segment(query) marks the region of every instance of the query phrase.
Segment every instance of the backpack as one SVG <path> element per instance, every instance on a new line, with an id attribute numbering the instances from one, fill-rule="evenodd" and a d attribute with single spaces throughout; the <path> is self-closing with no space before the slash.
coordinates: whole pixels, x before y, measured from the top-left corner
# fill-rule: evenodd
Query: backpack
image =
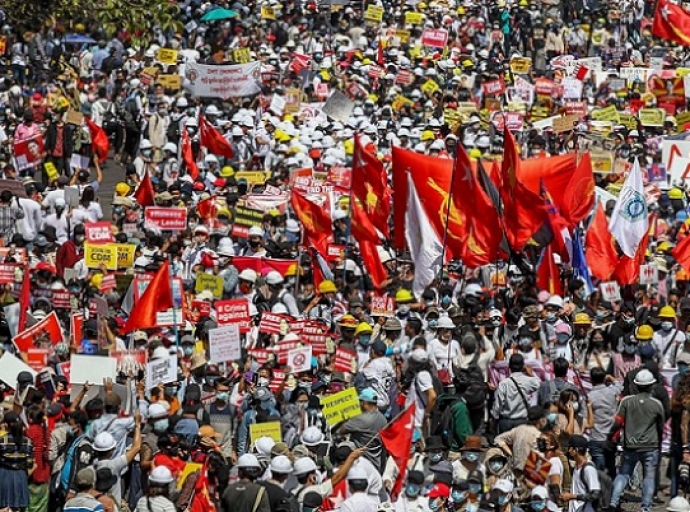
<path id="1" fill-rule="evenodd" d="M 600 486 L 600 491 L 598 499 L 591 502 L 592 506 L 595 511 L 600 511 L 608 507 L 611 501 L 611 497 L 613 486 L 612 480 L 606 472 L 597 469 L 593 462 L 589 461 L 583 465 L 581 472 L 581 480 L 589 494 L 589 486 L 584 475 L 584 469 L 588 466 L 593 467 L 596 471 Z"/>
<path id="2" fill-rule="evenodd" d="M 444 446 L 449 450 L 453 445 L 453 441 L 456 440 L 456 449 L 460 447 L 464 444 L 465 439 L 456 436 L 454 421 L 454 409 L 459 403 L 464 402 L 463 398 L 456 395 L 446 395 L 439 396 L 432 411 L 430 421 L 430 434 L 440 436 Z M 471 426 L 471 422 L 467 413 L 466 424 Z M 468 435 L 472 435 L 471 428 L 464 434 Z"/>
<path id="3" fill-rule="evenodd" d="M 130 96 L 125 101 L 123 107 L 121 111 L 122 118 L 125 128 L 128 130 L 138 131 L 140 128 L 140 114 L 134 97 Z"/>
<path id="4" fill-rule="evenodd" d="M 69 491 L 70 485 L 74 479 L 79 470 L 92 465 L 96 458 L 95 452 L 92 444 L 86 434 L 82 434 L 72 442 L 60 474 L 60 485 L 65 492 Z"/>
<path id="5" fill-rule="evenodd" d="M 485 380 L 483 372 L 477 363 L 479 356 L 477 352 L 466 369 L 462 368 L 456 371 L 456 382 L 458 387 L 465 389 L 463 393 L 463 397 L 469 410 L 476 410 L 483 409 L 486 403 L 488 387 Z"/>
<path id="6" fill-rule="evenodd" d="M 549 402 L 553 404 L 558 404 L 559 402 L 562 391 L 559 391 L 556 385 L 554 380 L 548 381 L 549 393 Z"/>

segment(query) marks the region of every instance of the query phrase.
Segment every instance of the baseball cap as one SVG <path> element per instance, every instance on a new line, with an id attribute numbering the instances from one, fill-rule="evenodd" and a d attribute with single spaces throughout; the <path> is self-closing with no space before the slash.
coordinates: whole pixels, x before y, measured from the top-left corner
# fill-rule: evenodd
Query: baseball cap
<path id="1" fill-rule="evenodd" d="M 439 497 L 448 498 L 450 495 L 450 487 L 443 483 L 436 483 L 431 489 L 426 496 L 430 499 L 438 498 Z"/>
<path id="2" fill-rule="evenodd" d="M 95 482 L 96 477 L 96 473 L 93 467 L 89 466 L 78 471 L 76 478 L 76 483 L 78 487 L 93 487 Z"/>

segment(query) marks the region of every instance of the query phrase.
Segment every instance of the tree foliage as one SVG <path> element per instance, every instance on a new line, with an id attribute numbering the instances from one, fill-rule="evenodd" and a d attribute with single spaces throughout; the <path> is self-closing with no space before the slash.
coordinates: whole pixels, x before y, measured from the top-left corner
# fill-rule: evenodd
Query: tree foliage
<path id="1" fill-rule="evenodd" d="M 44 26 L 63 27 L 66 32 L 75 32 L 79 25 L 83 25 L 88 33 L 99 32 L 109 38 L 125 30 L 130 36 L 134 46 L 142 46 L 148 43 L 154 26 L 158 26 L 165 32 L 171 31 L 177 32 L 182 30 L 182 24 L 179 17 L 180 11 L 179 5 L 174 1 L 166 0 L 11 0 L 5 3 L 0 0 L 0 4 L 5 12 L 11 24 L 20 29 L 36 31 Z"/>

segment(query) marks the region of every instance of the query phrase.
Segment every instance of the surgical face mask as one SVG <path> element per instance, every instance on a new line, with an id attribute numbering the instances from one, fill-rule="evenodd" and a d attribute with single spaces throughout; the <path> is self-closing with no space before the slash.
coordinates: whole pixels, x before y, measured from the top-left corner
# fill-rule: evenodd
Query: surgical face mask
<path id="1" fill-rule="evenodd" d="M 475 494 L 475 495 L 480 493 L 482 489 L 482 485 L 477 483 L 471 483 L 469 486 L 469 491 L 471 494 Z"/>
<path id="2" fill-rule="evenodd" d="M 226 391 L 222 392 L 221 392 L 216 395 L 216 399 L 219 401 L 226 402 L 226 404 L 229 400 L 229 393 Z"/>
<path id="3" fill-rule="evenodd" d="M 531 346 L 533 341 L 531 338 L 520 338 L 519 341 L 519 347 L 522 349 L 528 350 Z"/>
<path id="4" fill-rule="evenodd" d="M 630 355 L 634 355 L 636 353 L 637 349 L 637 345 L 635 344 L 626 344 L 624 349 L 626 354 Z"/>
<path id="5" fill-rule="evenodd" d="M 428 458 L 429 456 L 429 460 L 433 463 L 437 463 L 441 461 L 443 457 L 443 453 L 441 452 L 435 452 L 433 453 L 429 453 Z"/>
<path id="6" fill-rule="evenodd" d="M 398 308 L 398 316 L 405 316 L 409 314 L 410 310 L 410 309 L 409 305 L 400 305 Z"/>
<path id="7" fill-rule="evenodd" d="M 194 350 L 194 349 L 193 345 L 192 347 L 184 347 L 183 350 L 184 355 L 187 357 L 191 356 Z"/>
<path id="8" fill-rule="evenodd" d="M 545 509 L 546 505 L 546 501 L 538 500 L 536 501 L 532 501 L 531 504 L 531 508 L 536 511 L 541 511 Z"/>
<path id="9" fill-rule="evenodd" d="M 161 433 L 166 432 L 169 426 L 169 421 L 166 417 L 165 419 L 159 420 L 153 423 L 153 430 L 158 433 Z"/>
<path id="10" fill-rule="evenodd" d="M 75 241 L 78 243 L 83 243 L 85 239 L 85 236 L 81 235 L 76 235 L 75 237 Z"/>
<path id="11" fill-rule="evenodd" d="M 415 484 L 408 483 L 406 486 L 405 491 L 406 495 L 411 498 L 415 498 L 420 494 L 421 488 L 419 485 Z"/>
<path id="12" fill-rule="evenodd" d="M 571 405 L 572 408 L 575 413 L 577 413 L 579 410 L 580 405 L 579 402 L 572 402 Z"/>
<path id="13" fill-rule="evenodd" d="M 429 329 L 435 330 L 437 327 L 438 323 L 438 319 L 437 318 L 433 318 L 428 320 L 428 325 Z"/>
<path id="14" fill-rule="evenodd" d="M 557 421 L 558 415 L 556 412 L 549 412 L 546 416 L 548 423 L 553 424 Z"/>
<path id="15" fill-rule="evenodd" d="M 451 305 L 452 299 L 450 296 L 444 295 L 445 296 L 441 297 L 441 304 L 443 307 L 447 307 Z"/>
<path id="16" fill-rule="evenodd" d="M 667 332 L 673 329 L 674 325 L 674 323 L 669 321 L 666 321 L 661 323 L 661 328 L 662 330 Z"/>
<path id="17" fill-rule="evenodd" d="M 475 452 L 470 452 L 468 451 L 463 454 L 464 461 L 465 460 L 469 462 L 474 462 L 478 461 L 479 457 L 479 453 Z"/>
<path id="18" fill-rule="evenodd" d="M 178 390 L 177 386 L 165 386 L 164 389 L 165 389 L 165 393 L 170 396 L 175 395 L 176 395 Z"/>
<path id="19" fill-rule="evenodd" d="M 299 410 L 306 410 L 308 406 L 308 402 L 304 401 L 300 401 L 302 402 L 297 402 L 297 406 Z"/>
<path id="20" fill-rule="evenodd" d="M 433 511 L 439 510 L 441 505 L 440 501 L 435 499 L 429 502 L 429 509 Z"/>
<path id="21" fill-rule="evenodd" d="M 270 380 L 264 377 L 259 377 L 257 381 L 257 386 L 260 387 L 268 387 L 270 384 Z"/>
<path id="22" fill-rule="evenodd" d="M 503 507 L 507 505 L 508 504 L 510 500 L 510 496 L 508 495 L 503 495 L 498 497 L 497 502 L 499 505 L 499 506 Z"/>
<path id="23" fill-rule="evenodd" d="M 503 468 L 504 466 L 504 462 L 500 460 L 490 460 L 488 464 L 491 471 L 496 474 L 500 472 Z"/>
<path id="24" fill-rule="evenodd" d="M 635 322 L 635 318 L 633 317 L 624 317 L 624 323 L 627 325 L 633 325 Z"/>
<path id="25" fill-rule="evenodd" d="M 452 490 L 451 495 L 453 502 L 457 504 L 463 502 L 466 498 L 466 494 L 464 491 L 456 490 Z"/>
<path id="26" fill-rule="evenodd" d="M 554 322 L 557 318 L 556 314 L 555 313 L 550 311 L 546 313 L 546 320 L 549 322 Z"/>
<path id="27" fill-rule="evenodd" d="M 491 325 L 495 327 L 499 327 L 501 324 L 501 318 L 497 317 L 495 317 L 491 319 L 490 320 Z"/>
<path id="28" fill-rule="evenodd" d="M 370 344 L 371 336 L 370 334 L 361 334 L 359 337 L 359 341 L 360 345 L 364 346 L 368 346 Z"/>
<path id="29" fill-rule="evenodd" d="M 556 338 L 557 343 L 560 344 L 567 344 L 569 337 L 567 334 L 558 334 Z"/>
<path id="30" fill-rule="evenodd" d="M 142 149 L 141 152 L 142 156 L 146 157 L 150 157 L 151 155 L 151 150 L 149 149 Z"/>

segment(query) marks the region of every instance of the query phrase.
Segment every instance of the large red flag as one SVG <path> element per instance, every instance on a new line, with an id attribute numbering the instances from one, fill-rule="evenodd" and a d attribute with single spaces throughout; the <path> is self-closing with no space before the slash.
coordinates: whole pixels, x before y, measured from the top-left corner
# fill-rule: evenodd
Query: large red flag
<path id="1" fill-rule="evenodd" d="M 217 208 L 215 203 L 216 199 L 216 196 L 211 196 L 207 198 L 198 202 L 196 209 L 198 214 L 201 219 L 205 219 L 212 218 L 216 217 Z"/>
<path id="2" fill-rule="evenodd" d="M 329 213 L 322 207 L 306 198 L 299 189 L 293 189 L 291 200 L 291 204 L 304 229 L 305 240 L 303 241 L 306 246 L 313 246 L 323 255 L 327 254 L 328 243 L 332 236 L 332 222 Z"/>
<path id="3" fill-rule="evenodd" d="M 360 252 L 364 264 L 372 280 L 372 282 L 377 289 L 381 288 L 383 282 L 388 278 L 388 274 L 379 256 L 377 247 L 381 242 L 370 219 L 358 199 L 353 197 L 351 204 L 352 214 L 351 233 L 355 239 L 359 244 Z"/>
<path id="4" fill-rule="evenodd" d="M 502 176 L 500 192 L 503 203 L 503 222 L 509 244 L 512 250 L 520 252 L 531 238 L 547 220 L 545 205 L 542 199 L 527 188 L 518 178 L 518 170 L 520 166 L 520 161 L 515 141 L 510 131 L 506 129 L 504 136 L 504 156 L 502 168 Z"/>
<path id="5" fill-rule="evenodd" d="M 223 156 L 227 158 L 233 158 L 234 154 L 232 147 L 229 141 L 226 140 L 218 130 L 206 121 L 204 117 L 200 115 L 199 120 L 199 126 L 200 142 L 201 146 L 206 147 L 209 151 L 211 153 L 217 156 Z"/>
<path id="6" fill-rule="evenodd" d="M 668 0 L 658 0 L 655 15 L 653 19 L 652 34 L 657 37 L 674 42 L 683 46 L 690 46 L 690 14 L 681 6 L 673 3 Z"/>
<path id="7" fill-rule="evenodd" d="M 593 220 L 587 232 L 585 240 L 586 254 L 586 259 L 592 275 L 603 281 L 609 281 L 619 260 L 612 235 L 608 230 L 608 222 L 602 204 L 598 203 Z"/>
<path id="8" fill-rule="evenodd" d="M 410 456 L 410 450 L 412 443 L 413 434 L 415 427 L 415 404 L 413 403 L 394 420 L 381 430 L 379 434 L 382 442 L 388 452 L 395 462 L 398 469 L 398 474 L 393 488 L 391 493 L 394 499 L 398 496 L 406 477 L 407 466 Z"/>
<path id="9" fill-rule="evenodd" d="M 186 127 L 182 131 L 182 140 L 181 153 L 182 159 L 184 163 L 188 173 L 194 181 L 198 178 L 199 171 L 198 167 L 194 159 L 193 152 L 191 147 L 191 143 Z"/>
<path id="10" fill-rule="evenodd" d="M 640 272 L 641 265 L 644 264 L 648 241 L 649 234 L 647 232 L 639 243 L 633 258 L 631 258 L 624 254 L 620 258 L 612 276 L 621 286 L 634 284 L 638 281 Z"/>
<path id="11" fill-rule="evenodd" d="M 690 236 L 685 235 L 677 245 L 672 251 L 671 253 L 676 260 L 681 266 L 685 270 L 690 272 Z"/>
<path id="12" fill-rule="evenodd" d="M 155 194 L 148 170 L 145 170 L 144 176 L 136 190 L 134 194 L 134 197 L 139 205 L 145 207 L 154 205 L 154 194 Z"/>
<path id="13" fill-rule="evenodd" d="M 158 326 L 157 319 L 157 313 L 172 308 L 174 304 L 173 299 L 169 266 L 169 261 L 166 259 L 156 273 L 141 297 L 132 310 L 130 315 L 121 332 L 126 333 L 134 330 L 154 328 Z"/>
<path id="14" fill-rule="evenodd" d="M 590 153 L 583 153 L 567 186 L 563 197 L 564 201 L 562 205 L 558 205 L 562 215 L 569 223 L 572 228 L 590 214 L 594 205 L 595 199 L 595 183 L 592 168 Z"/>
<path id="15" fill-rule="evenodd" d="M 88 118 L 85 118 L 86 123 L 90 133 L 91 139 L 91 145 L 93 152 L 98 158 L 98 162 L 104 162 L 107 158 L 109 150 L 109 140 L 107 135 L 103 129 Z"/>
<path id="16" fill-rule="evenodd" d="M 208 466 L 210 459 L 207 457 L 205 462 L 199 473 L 199 475 L 195 484 L 194 491 L 190 506 L 189 508 L 190 512 L 214 512 L 217 510 L 209 491 Z"/>
<path id="17" fill-rule="evenodd" d="M 354 147 L 352 177 L 352 195 L 360 201 L 364 211 L 374 226 L 387 238 L 389 237 L 390 200 L 390 192 L 387 181 L 387 175 L 382 163 L 376 157 L 362 146 L 359 136 L 356 133 Z"/>
<path id="18" fill-rule="evenodd" d="M 537 285 L 540 290 L 545 290 L 552 295 L 556 294 L 563 295 L 563 289 L 559 270 L 554 258 L 554 253 L 550 243 L 544 250 L 541 261 L 537 270 Z"/>

